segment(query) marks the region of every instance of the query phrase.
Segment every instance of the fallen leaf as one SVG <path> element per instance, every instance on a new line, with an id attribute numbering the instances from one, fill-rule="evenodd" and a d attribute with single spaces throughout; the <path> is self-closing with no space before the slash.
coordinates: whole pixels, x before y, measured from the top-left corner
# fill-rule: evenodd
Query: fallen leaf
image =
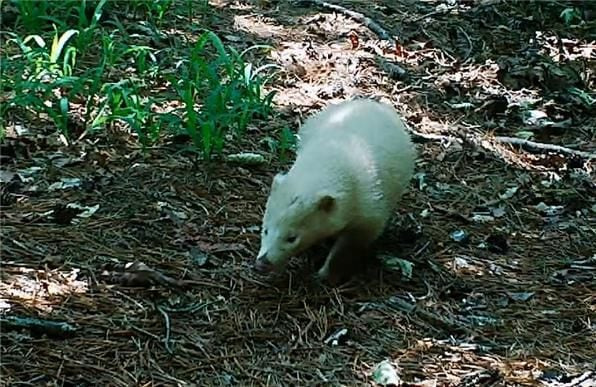
<path id="1" fill-rule="evenodd" d="M 88 218 L 92 216 L 99 208 L 99 204 L 90 207 L 88 206 L 82 206 L 76 203 L 69 203 L 66 208 L 69 208 L 78 210 L 82 211 L 77 215 L 77 217 L 84 218 Z"/>
<path id="2" fill-rule="evenodd" d="M 472 216 L 472 220 L 475 222 L 482 223 L 487 223 L 491 222 L 495 220 L 493 216 L 489 215 L 481 214 L 476 214 Z"/>
<path id="3" fill-rule="evenodd" d="M 166 275 L 165 275 L 141 262 L 136 261 L 123 264 L 112 265 L 111 270 L 104 269 L 102 276 L 106 277 L 111 282 L 117 282 L 127 286 L 141 286 L 145 287 L 157 284 L 174 287 L 182 287 L 186 285 L 186 281 L 177 280 Z"/>
<path id="4" fill-rule="evenodd" d="M 192 262 L 196 265 L 200 267 L 204 266 L 206 263 L 208 259 L 208 255 L 204 252 L 194 246 L 192 246 L 188 254 Z"/>
<path id="5" fill-rule="evenodd" d="M 391 270 L 399 270 L 406 279 L 411 279 L 414 264 L 407 260 L 398 258 L 393 256 L 385 255 L 381 255 L 380 258 L 382 262 L 385 267 Z"/>
<path id="6" fill-rule="evenodd" d="M 506 213 L 505 208 L 503 207 L 497 207 L 493 208 L 490 208 L 490 210 L 492 214 L 495 218 L 499 218 L 505 215 Z"/>
<path id="7" fill-rule="evenodd" d="M 466 259 L 462 257 L 459 256 L 454 258 L 454 269 L 470 268 L 470 265 Z"/>
<path id="8" fill-rule="evenodd" d="M 518 190 L 520 188 L 516 186 L 514 187 L 512 187 L 506 190 L 506 192 L 500 195 L 499 198 L 502 200 L 507 200 L 513 197 Z"/>
<path id="9" fill-rule="evenodd" d="M 529 110 L 531 111 L 526 111 L 522 113 L 523 120 L 524 124 L 532 126 L 543 127 L 549 124 L 552 124 L 552 121 L 548 117 L 547 113 L 539 110 Z"/>
<path id="10" fill-rule="evenodd" d="M 563 212 L 564 206 L 558 205 L 550 205 L 552 206 L 547 205 L 543 202 L 541 202 L 536 205 L 533 207 L 537 210 L 541 212 L 547 216 L 554 216 L 559 214 Z"/>
<path id="11" fill-rule="evenodd" d="M 48 187 L 48 191 L 61 190 L 72 188 L 75 188 L 80 186 L 82 182 L 79 178 L 62 178 L 61 180 L 52 184 Z"/>

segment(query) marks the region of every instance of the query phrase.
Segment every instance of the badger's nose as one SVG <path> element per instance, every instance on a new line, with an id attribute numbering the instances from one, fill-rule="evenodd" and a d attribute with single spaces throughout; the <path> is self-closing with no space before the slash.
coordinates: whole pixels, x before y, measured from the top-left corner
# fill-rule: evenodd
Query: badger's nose
<path id="1" fill-rule="evenodd" d="M 268 255 L 264 254 L 260 256 L 259 256 L 256 261 L 254 267 L 257 271 L 262 272 L 267 272 L 272 270 L 273 266 L 269 260 L 268 261 L 267 256 Z"/>

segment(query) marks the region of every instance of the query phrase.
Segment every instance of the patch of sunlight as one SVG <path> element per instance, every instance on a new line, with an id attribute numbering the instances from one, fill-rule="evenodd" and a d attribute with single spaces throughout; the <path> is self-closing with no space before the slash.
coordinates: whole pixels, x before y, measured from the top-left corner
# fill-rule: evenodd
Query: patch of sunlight
<path id="1" fill-rule="evenodd" d="M 5 312 L 15 305 L 22 305 L 28 308 L 35 309 L 45 312 L 50 312 L 54 306 L 58 305 L 69 296 L 73 294 L 88 292 L 88 283 L 77 279 L 79 275 L 80 269 L 73 269 L 69 272 L 64 272 L 57 270 L 39 270 L 21 267 L 11 267 L 4 264 L 0 276 L 0 312 Z"/>
<path id="2" fill-rule="evenodd" d="M 555 35 L 548 35 L 541 31 L 536 31 L 535 38 L 531 39 L 529 43 L 533 43 L 534 39 L 541 47 L 539 53 L 550 57 L 555 62 L 559 62 L 574 61 L 580 59 L 592 60 L 596 59 L 596 42 L 590 42 L 582 41 L 575 39 L 561 39 Z"/>
<path id="3" fill-rule="evenodd" d="M 239 2 L 235 0 L 209 0 L 208 3 L 211 6 L 217 8 L 222 8 L 234 10 L 247 10 L 252 9 L 254 8 L 252 4 L 244 3 Z"/>
<path id="4" fill-rule="evenodd" d="M 257 15 L 238 15 L 234 17 L 234 28 L 237 30 L 250 33 L 262 38 L 269 38 L 274 36 L 278 36 L 286 32 L 282 26 L 274 24 L 272 19 Z"/>

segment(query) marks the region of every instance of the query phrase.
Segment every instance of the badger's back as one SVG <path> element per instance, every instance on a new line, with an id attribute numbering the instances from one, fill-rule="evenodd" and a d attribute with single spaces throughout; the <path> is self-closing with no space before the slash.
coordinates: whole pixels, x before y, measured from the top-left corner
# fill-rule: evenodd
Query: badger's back
<path id="1" fill-rule="evenodd" d="M 414 168 L 415 150 L 403 122 L 393 108 L 388 105 L 369 99 L 356 99 L 330 106 L 306 120 L 300 131 L 300 144 L 296 164 L 303 164 L 305 168 L 310 169 L 310 175 L 317 179 L 317 170 L 324 172 L 326 181 L 319 184 L 336 184 L 335 179 L 345 180 L 349 178 L 357 180 L 358 197 L 366 201 L 362 205 L 367 207 L 374 206 L 382 211 L 391 209 L 395 204 L 409 183 Z"/>

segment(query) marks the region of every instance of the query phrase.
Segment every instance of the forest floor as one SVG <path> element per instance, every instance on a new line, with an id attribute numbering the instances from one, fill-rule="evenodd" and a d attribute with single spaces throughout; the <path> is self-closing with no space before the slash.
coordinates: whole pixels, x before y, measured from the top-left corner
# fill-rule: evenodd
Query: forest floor
<path id="1" fill-rule="evenodd" d="M 257 152 L 273 159 L 270 164 L 254 166 L 195 162 L 166 142 L 144 154 L 130 135 L 114 132 L 67 146 L 44 137 L 8 138 L 3 147 L 3 165 L 17 172 L 40 167 L 30 181 L 3 187 L 0 304 L 2 311 L 1 385 L 118 386 L 183 385 L 368 385 L 380 380 L 375 367 L 385 363 L 385 374 L 411 386 L 594 385 L 596 348 L 596 206 L 594 164 L 596 116 L 594 99 L 595 45 L 586 26 L 566 26 L 560 16 L 561 6 L 537 2 L 462 1 L 442 9 L 437 2 L 393 1 L 341 1 L 344 8 L 365 14 L 399 40 L 393 43 L 371 29 L 369 23 L 311 2 L 236 2 L 212 1 L 212 13 L 195 20 L 240 50 L 254 44 L 272 45 L 270 56 L 254 51 L 252 59 L 259 64 L 276 63 L 287 70 L 275 79 L 275 112 L 270 119 L 253 123 L 244 139 L 227 147 L 225 152 Z M 408 122 L 419 150 L 416 175 L 378 246 L 379 254 L 413 262 L 412 273 L 378 262 L 339 287 L 316 284 L 310 277 L 324 258 L 325 248 L 313 249 L 278 276 L 266 277 L 251 270 L 259 245 L 259 225 L 272 176 L 290 164 L 269 151 L 263 139 L 284 126 L 296 130 L 303 118 L 325 106 L 358 95 L 371 96 L 392 103 Z M 160 28 L 172 41 L 195 34 L 196 28 L 174 16 Z M 9 316 L 36 317 L 65 324 L 28 330 L 13 329 Z M 562 152 L 507 143 L 511 137 L 565 146 Z M 75 203 L 88 209 L 88 214 L 66 206 Z"/>

